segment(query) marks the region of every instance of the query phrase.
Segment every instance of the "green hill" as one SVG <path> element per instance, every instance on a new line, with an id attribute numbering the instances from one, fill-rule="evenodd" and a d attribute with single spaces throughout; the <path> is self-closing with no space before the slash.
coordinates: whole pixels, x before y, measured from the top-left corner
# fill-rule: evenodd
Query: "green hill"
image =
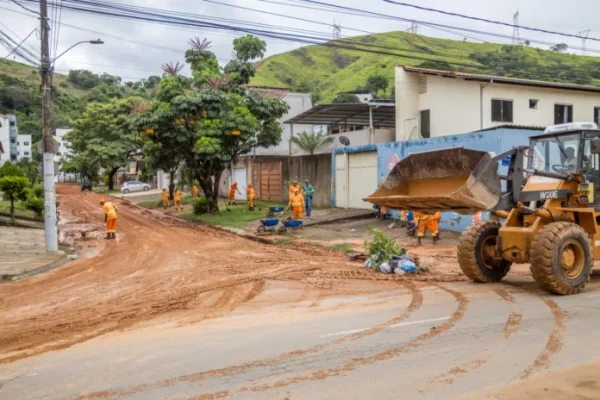
<path id="1" fill-rule="evenodd" d="M 257 73 L 251 83 L 258 86 L 283 87 L 293 90 L 314 92 L 321 103 L 332 101 L 339 92 L 366 88 L 367 79 L 375 74 L 385 76 L 389 84 L 388 89 L 379 95 L 391 97 L 394 80 L 394 67 L 401 64 L 466 72 L 519 77 L 529 79 L 568 82 L 600 86 L 600 58 L 574 55 L 525 46 L 516 46 L 485 43 L 476 43 L 434 38 L 402 32 L 392 32 L 341 39 L 329 43 L 338 46 L 363 49 L 374 53 L 345 48 L 341 49 L 324 45 L 312 45 L 269 57 L 258 64 Z"/>

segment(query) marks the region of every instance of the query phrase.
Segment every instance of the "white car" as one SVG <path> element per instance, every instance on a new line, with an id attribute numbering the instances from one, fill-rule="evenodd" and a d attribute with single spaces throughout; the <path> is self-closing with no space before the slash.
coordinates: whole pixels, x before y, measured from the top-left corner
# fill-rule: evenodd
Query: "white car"
<path id="1" fill-rule="evenodd" d="M 151 187 L 147 184 L 142 182 L 136 181 L 130 181 L 123 183 L 123 184 L 120 189 L 123 194 L 127 194 L 131 192 L 142 191 L 149 191 Z"/>

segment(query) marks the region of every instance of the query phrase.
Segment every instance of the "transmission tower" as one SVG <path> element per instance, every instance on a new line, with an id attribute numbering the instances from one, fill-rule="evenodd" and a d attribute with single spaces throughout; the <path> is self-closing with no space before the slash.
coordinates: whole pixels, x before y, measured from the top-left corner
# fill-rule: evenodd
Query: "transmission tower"
<path id="1" fill-rule="evenodd" d="M 334 40 L 342 38 L 341 37 L 341 25 L 336 23 L 335 18 L 333 24 L 332 36 Z"/>
<path id="2" fill-rule="evenodd" d="M 589 30 L 582 31 L 577 33 L 581 36 L 582 36 L 582 53 L 580 54 L 584 55 L 586 51 L 586 42 L 588 37 L 591 32 L 592 31 L 588 29 Z"/>
<path id="3" fill-rule="evenodd" d="M 519 25 L 519 11 L 517 11 L 513 16 L 513 23 L 514 27 L 513 31 L 512 44 L 520 45 L 521 43 Z"/>
<path id="4" fill-rule="evenodd" d="M 418 34 L 419 32 L 419 25 L 415 22 L 411 22 L 411 25 L 407 30 L 408 33 Z"/>

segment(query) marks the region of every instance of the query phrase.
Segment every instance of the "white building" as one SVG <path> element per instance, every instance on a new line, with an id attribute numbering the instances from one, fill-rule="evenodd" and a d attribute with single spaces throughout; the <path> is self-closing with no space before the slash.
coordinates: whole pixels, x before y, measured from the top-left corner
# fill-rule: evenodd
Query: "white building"
<path id="1" fill-rule="evenodd" d="M 282 100 L 290 106 L 288 113 L 284 115 L 281 121 L 285 121 L 298 115 L 312 108 L 312 101 L 310 93 L 287 92 Z M 283 124 L 283 128 L 282 139 L 279 145 L 267 148 L 257 148 L 255 154 L 258 155 L 276 155 L 280 156 L 287 155 L 291 155 L 292 149 L 290 141 L 292 130 L 290 124 Z M 311 134 L 313 128 L 312 125 L 295 125 L 293 133 L 296 135 L 304 131 Z M 281 90 L 277 89 L 258 87 L 251 87 L 250 89 L 257 92 L 265 92 Z"/>
<path id="2" fill-rule="evenodd" d="M 0 114 L 0 143 L 4 153 L 0 153 L 0 165 L 7 161 L 16 162 L 22 158 L 32 158 L 31 141 L 31 135 L 19 135 L 16 116 L 8 114 Z"/>
<path id="3" fill-rule="evenodd" d="M 58 151 L 54 157 L 54 162 L 59 163 L 64 159 L 68 159 L 72 155 L 72 151 L 69 146 L 68 142 L 63 138 L 73 129 L 65 128 L 56 128 L 56 134 L 54 138 L 58 144 Z"/>
<path id="4" fill-rule="evenodd" d="M 545 127 L 557 124 L 576 121 L 587 121 L 600 122 L 600 88 L 591 86 L 530 80 L 425 69 L 403 66 L 397 66 L 396 71 L 396 141 L 443 136 L 464 133 L 506 125 Z"/>
<path id="5" fill-rule="evenodd" d="M 32 154 L 32 136 L 29 134 L 17 134 L 17 159 L 27 158 L 31 159 L 33 155 Z"/>

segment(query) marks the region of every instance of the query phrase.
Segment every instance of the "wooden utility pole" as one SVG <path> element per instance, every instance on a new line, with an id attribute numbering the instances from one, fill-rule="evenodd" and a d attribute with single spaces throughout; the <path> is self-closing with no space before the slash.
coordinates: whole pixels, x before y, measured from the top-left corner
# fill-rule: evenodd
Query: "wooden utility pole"
<path id="1" fill-rule="evenodd" d="M 47 0 L 40 0 L 41 46 L 41 65 L 40 70 L 42 83 L 41 87 L 43 131 L 42 147 L 43 151 L 43 168 L 45 215 L 45 238 L 46 250 L 49 252 L 58 252 L 58 247 L 56 209 L 56 197 L 54 179 L 54 150 L 53 127 L 54 123 L 53 112 L 52 85 L 52 62 L 50 57 L 49 36 L 49 27 L 47 15 Z"/>

